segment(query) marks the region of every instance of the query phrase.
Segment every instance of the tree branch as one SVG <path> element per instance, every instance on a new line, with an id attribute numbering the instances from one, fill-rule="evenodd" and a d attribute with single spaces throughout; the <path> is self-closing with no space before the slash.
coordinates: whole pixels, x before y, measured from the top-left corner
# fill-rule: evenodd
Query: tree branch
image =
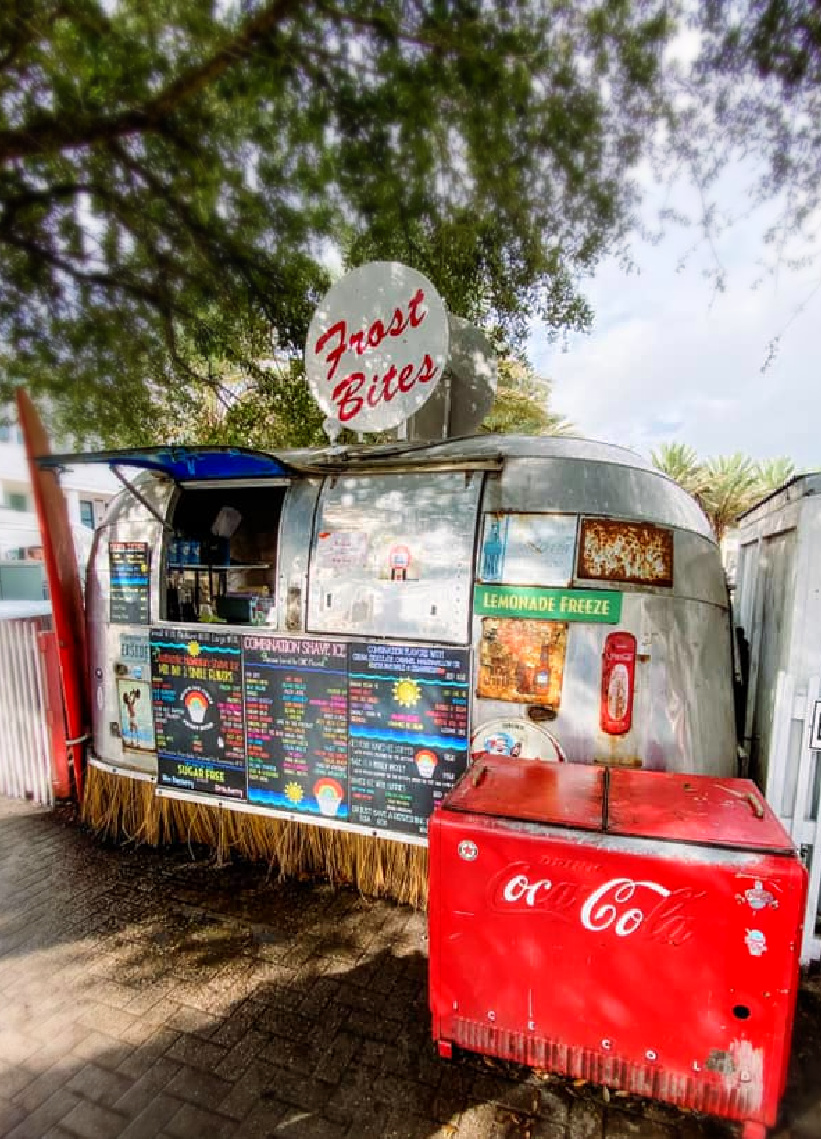
<path id="1" fill-rule="evenodd" d="M 34 19 L 25 20 L 22 16 L 12 21 L 16 33 L 8 38 L 6 51 L 0 56 L 0 72 L 8 70 L 26 47 L 30 46 L 45 29 L 50 27 L 62 16 L 67 15 L 67 9 L 63 3 L 58 3 L 39 25 Z"/>
<path id="2" fill-rule="evenodd" d="M 82 193 L 93 193 L 98 189 L 91 183 L 60 183 L 52 186 L 45 190 L 33 190 L 12 194 L 7 197 L 0 197 L 0 204 L 2 208 L 0 215 L 0 234 L 8 233 L 15 215 L 21 210 L 34 205 L 47 205 L 56 200 L 71 199 Z"/>
<path id="3" fill-rule="evenodd" d="M 147 287 L 107 273 L 83 271 L 71 262 L 35 242 L 9 234 L 2 237 L 0 243 L 16 248 L 35 260 L 39 260 L 66 274 L 79 284 L 88 284 L 112 291 L 120 290 L 133 297 L 149 304 L 156 310 L 162 313 L 167 307 L 160 292 Z"/>
<path id="4" fill-rule="evenodd" d="M 267 7 L 257 15 L 248 20 L 238 35 L 204 62 L 185 71 L 142 107 L 134 108 L 112 116 L 80 116 L 70 120 L 52 115 L 44 116 L 20 129 L 0 131 L 0 164 L 22 158 L 68 151 L 129 135 L 156 131 L 165 119 L 184 103 L 188 102 L 240 60 L 244 58 L 299 6 L 298 0 L 271 0 Z"/>

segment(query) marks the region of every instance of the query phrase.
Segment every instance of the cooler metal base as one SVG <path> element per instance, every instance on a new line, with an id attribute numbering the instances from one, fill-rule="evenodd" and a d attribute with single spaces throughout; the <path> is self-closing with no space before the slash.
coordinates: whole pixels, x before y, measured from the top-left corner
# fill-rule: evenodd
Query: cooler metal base
<path id="1" fill-rule="evenodd" d="M 761 1087 L 750 1072 L 750 1083 L 736 1088 L 723 1088 L 699 1079 L 696 1073 L 689 1077 L 666 1071 L 662 1064 L 650 1062 L 641 1065 L 611 1052 L 573 1047 L 559 1040 L 497 1028 L 484 1023 L 454 1016 L 448 1027 L 448 1039 L 438 1037 L 437 1046 L 440 1054 L 449 1059 L 454 1045 L 472 1051 L 626 1092 L 633 1095 L 661 1100 L 679 1108 L 727 1118 L 743 1122 L 760 1109 Z M 750 1124 L 764 1134 L 763 1124 Z"/>

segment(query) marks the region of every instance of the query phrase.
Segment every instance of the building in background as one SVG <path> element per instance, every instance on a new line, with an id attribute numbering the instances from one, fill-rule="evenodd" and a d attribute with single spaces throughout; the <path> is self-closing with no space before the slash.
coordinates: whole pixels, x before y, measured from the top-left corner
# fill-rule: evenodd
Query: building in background
<path id="1" fill-rule="evenodd" d="M 45 588 L 41 541 L 21 432 L 14 419 L 13 409 L 0 407 L 0 600 L 42 599 Z M 66 497 L 78 561 L 83 574 L 90 550 L 95 526 L 99 524 L 109 501 L 120 490 L 120 485 L 107 467 L 83 466 L 66 471 L 60 477 Z"/>

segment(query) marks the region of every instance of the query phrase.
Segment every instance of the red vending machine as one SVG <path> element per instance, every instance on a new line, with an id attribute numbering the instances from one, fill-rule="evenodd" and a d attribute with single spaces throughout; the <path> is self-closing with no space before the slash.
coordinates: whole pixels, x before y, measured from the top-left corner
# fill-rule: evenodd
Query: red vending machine
<path id="1" fill-rule="evenodd" d="M 796 996 L 807 875 L 788 836 L 751 781 L 481 757 L 436 810 L 430 821 L 430 993 L 433 1033 L 443 1056 L 455 1045 L 743 1122 L 743 1139 L 763 1139 L 784 1090 Z"/>

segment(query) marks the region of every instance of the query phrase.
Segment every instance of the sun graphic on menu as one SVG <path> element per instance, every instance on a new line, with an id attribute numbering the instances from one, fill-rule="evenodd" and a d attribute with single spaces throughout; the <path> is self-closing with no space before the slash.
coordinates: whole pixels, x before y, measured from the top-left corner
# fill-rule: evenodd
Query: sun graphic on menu
<path id="1" fill-rule="evenodd" d="M 408 678 L 399 679 L 394 685 L 393 690 L 394 700 L 403 707 L 411 707 L 418 703 L 420 696 L 420 691 L 419 686 L 416 681 Z"/>
<path id="2" fill-rule="evenodd" d="M 284 791 L 285 798 L 290 802 L 294 804 L 297 804 L 303 800 L 303 791 L 300 785 L 295 782 L 290 782 L 285 786 Z"/>
<path id="3" fill-rule="evenodd" d="M 187 644 L 187 649 L 188 655 L 192 657 L 196 657 L 200 655 L 200 646 L 198 642 L 193 640 Z"/>

